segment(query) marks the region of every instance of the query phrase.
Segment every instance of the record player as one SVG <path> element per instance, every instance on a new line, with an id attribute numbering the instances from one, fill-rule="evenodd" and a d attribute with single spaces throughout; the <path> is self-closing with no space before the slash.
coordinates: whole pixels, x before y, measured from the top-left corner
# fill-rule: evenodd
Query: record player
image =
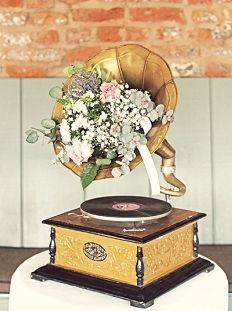
<path id="1" fill-rule="evenodd" d="M 109 196 L 84 201 L 79 208 L 70 211 L 44 220 L 43 223 L 51 226 L 49 251 L 50 255 L 50 263 L 32 272 L 31 277 L 40 281 L 53 280 L 97 291 L 129 300 L 132 306 L 146 308 L 154 304 L 154 299 L 203 271 L 210 271 L 214 266 L 211 262 L 198 256 L 198 220 L 206 216 L 202 213 L 177 208 L 173 208 L 166 198 L 164 201 L 150 197 L 128 196 Z M 160 56 L 139 45 L 130 44 L 115 48 L 106 50 L 91 59 L 87 64 L 88 68 L 99 70 L 103 67 L 116 81 L 124 80 L 135 88 L 149 91 L 158 104 L 162 102 L 166 110 L 174 110 L 176 103 L 176 88 L 168 65 Z M 169 124 L 156 123 L 149 132 L 147 146 L 150 153 L 156 152 L 162 159 L 161 171 L 165 179 L 173 188 L 160 188 L 160 192 L 168 196 L 182 196 L 185 192 L 185 185 L 175 177 L 175 151 L 165 139 Z M 112 177 L 110 171 L 117 165 L 114 161 L 107 167 L 101 167 L 95 179 Z M 83 167 L 70 161 L 63 164 L 79 176 L 82 171 Z M 56 102 L 52 117 L 60 117 L 62 113 L 62 106 Z M 135 159 L 129 164 L 131 169 L 135 168 L 143 159 L 138 152 Z M 59 153 L 59 143 L 54 142 L 55 153 Z M 63 87 L 67 89 L 70 83 L 70 79 Z"/>

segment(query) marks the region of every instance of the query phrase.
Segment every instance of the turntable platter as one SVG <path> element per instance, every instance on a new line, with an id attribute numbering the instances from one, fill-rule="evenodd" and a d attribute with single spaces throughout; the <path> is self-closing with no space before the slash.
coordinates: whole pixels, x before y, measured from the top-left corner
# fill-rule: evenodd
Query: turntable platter
<path id="1" fill-rule="evenodd" d="M 91 199 L 86 201 L 81 204 L 80 209 L 83 215 L 90 217 L 90 218 L 107 221 L 124 222 L 150 221 L 164 217 L 170 214 L 172 207 L 169 203 L 164 201 L 152 198 L 147 197 L 133 196 L 111 196 L 107 197 L 103 197 Z"/>

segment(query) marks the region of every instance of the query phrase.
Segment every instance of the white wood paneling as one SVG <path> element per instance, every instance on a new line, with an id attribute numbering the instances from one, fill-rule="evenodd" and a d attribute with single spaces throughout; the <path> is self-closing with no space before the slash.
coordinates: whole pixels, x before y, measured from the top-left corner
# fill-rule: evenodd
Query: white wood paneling
<path id="1" fill-rule="evenodd" d="M 167 138 L 176 151 L 176 165 L 177 169 L 176 176 L 186 184 L 187 188 L 186 194 L 180 198 L 176 198 L 172 200 L 174 206 L 186 209 L 204 212 L 207 213 L 207 217 L 203 219 L 199 222 L 200 226 L 199 233 L 201 243 L 209 243 L 213 242 L 212 221 L 213 214 L 212 209 L 212 187 L 211 164 L 211 155 L 210 116 L 210 107 L 209 80 L 201 78 L 191 78 L 187 79 L 176 79 L 178 94 L 178 103 L 175 115 L 175 119 L 169 131 Z"/>
<path id="2" fill-rule="evenodd" d="M 231 119 L 232 115 L 232 79 L 220 78 L 212 80 L 211 88 L 212 108 L 212 152 L 213 156 L 212 159 L 214 187 L 214 194 L 213 198 L 214 202 L 214 207 L 215 243 L 220 244 L 232 244 L 232 231 L 231 227 L 232 221 L 232 199 L 231 180 L 230 180 L 232 172 L 232 140 L 231 136 L 232 132 L 232 123 Z"/>
<path id="3" fill-rule="evenodd" d="M 1 149 L 0 156 L 0 220 L 1 224 L 0 227 L 0 246 L 20 246 L 21 238 L 21 226 L 20 215 L 21 211 L 20 198 L 20 81 L 17 79 L 0 79 L 0 89 L 1 99 L 0 103 L 1 119 L 0 142 Z"/>
<path id="4" fill-rule="evenodd" d="M 0 141 L 2 149 L 0 156 L 0 180 L 1 184 L 0 195 L 0 245 L 13 246 L 20 246 L 22 228 L 23 246 L 47 246 L 49 239 L 49 227 L 40 223 L 43 219 L 71 209 L 76 207 L 85 199 L 108 195 L 134 195 L 149 196 L 149 184 L 143 163 L 127 176 L 116 179 L 96 181 L 87 189 L 84 196 L 78 177 L 64 167 L 55 167 L 50 163 L 54 155 L 52 147 L 41 141 L 35 145 L 26 144 L 24 131 L 31 126 L 40 126 L 40 120 L 50 115 L 54 101 L 48 97 L 48 92 L 51 86 L 61 83 L 62 79 L 22 79 L 22 111 L 20 111 L 20 79 L 0 79 L 1 99 L 1 122 Z M 232 141 L 229 136 L 232 130 L 231 115 L 232 105 L 230 104 L 231 96 L 232 78 L 223 79 L 189 78 L 187 79 L 176 79 L 179 97 L 174 122 L 170 128 L 167 138 L 176 150 L 177 177 L 187 184 L 187 194 L 181 198 L 172 199 L 172 204 L 177 207 L 206 212 L 208 217 L 200 221 L 200 243 L 232 243 L 232 233 L 230 226 L 232 219 L 232 213 L 230 204 L 232 197 L 229 181 L 229 174 L 232 168 Z M 22 115 L 22 147 L 20 147 L 20 134 L 21 130 L 20 115 Z M 154 156 L 158 169 L 160 164 L 159 156 Z M 20 168 L 20 148 L 22 148 L 22 165 Z"/>
<path id="5" fill-rule="evenodd" d="M 78 207 L 83 200 L 83 192 L 78 177 L 66 168 L 62 166 L 61 167 L 53 166 L 51 162 L 54 156 L 52 145 L 48 145 L 41 140 L 35 144 L 29 144 L 25 142 L 25 134 L 22 138 L 23 144 L 23 202 L 24 246 L 47 246 L 49 242 L 49 227 L 41 224 L 42 220 L 47 218 L 72 209 Z M 36 127 L 40 127 L 40 122 L 42 118 L 50 117 L 54 101 L 49 97 L 48 92 L 51 87 L 57 85 L 61 85 L 61 79 L 23 79 L 22 84 L 23 118 L 23 132 L 32 126 Z"/>

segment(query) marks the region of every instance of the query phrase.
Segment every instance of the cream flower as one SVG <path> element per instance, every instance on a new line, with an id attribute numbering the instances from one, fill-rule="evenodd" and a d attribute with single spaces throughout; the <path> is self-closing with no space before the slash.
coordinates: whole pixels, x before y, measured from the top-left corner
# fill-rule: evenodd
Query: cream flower
<path id="1" fill-rule="evenodd" d="M 81 142 L 80 140 L 76 139 L 75 138 L 72 145 L 66 145 L 65 147 L 67 154 L 77 165 L 81 165 L 83 162 L 87 162 L 91 155 L 92 155 L 93 151 L 92 145 L 87 143 L 88 142 Z"/>
<path id="2" fill-rule="evenodd" d="M 71 142 L 71 138 L 70 129 L 68 123 L 66 119 L 63 119 L 60 126 L 60 131 L 62 140 L 64 143 L 68 143 Z"/>
<path id="3" fill-rule="evenodd" d="M 71 127 L 73 132 L 74 131 L 75 131 L 79 129 L 80 128 L 84 128 L 86 129 L 90 126 L 89 125 L 88 119 L 81 114 L 81 115 L 78 116 L 77 119 L 73 122 Z"/>
<path id="4" fill-rule="evenodd" d="M 87 115 L 88 112 L 87 109 L 86 105 L 81 101 L 79 100 L 74 104 L 73 111 L 78 113 L 82 112 L 83 114 Z"/>

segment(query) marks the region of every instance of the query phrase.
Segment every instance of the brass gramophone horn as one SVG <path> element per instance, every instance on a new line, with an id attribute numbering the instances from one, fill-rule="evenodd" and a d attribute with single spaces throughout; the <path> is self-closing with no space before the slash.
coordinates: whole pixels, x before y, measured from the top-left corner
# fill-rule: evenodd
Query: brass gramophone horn
<path id="1" fill-rule="evenodd" d="M 103 69 L 107 74 L 109 79 L 115 79 L 119 81 L 127 82 L 131 88 L 146 90 L 150 93 L 153 101 L 157 104 L 163 104 L 166 111 L 175 109 L 177 98 L 177 90 L 169 67 L 162 57 L 142 46 L 134 44 L 128 44 L 122 46 L 108 49 L 101 52 L 87 62 L 87 69 L 91 70 L 94 69 L 98 71 Z M 154 152 L 159 155 L 162 159 L 161 171 L 167 183 L 168 183 L 176 189 L 168 189 L 161 187 L 160 192 L 166 194 L 173 196 L 180 196 L 184 194 L 186 189 L 185 185 L 175 177 L 175 151 L 165 139 L 169 126 L 169 122 L 164 125 L 160 122 L 153 125 L 147 136 L 148 140 L 147 145 L 151 154 Z M 112 168 L 118 164 L 112 163 L 109 167 L 100 169 L 96 179 L 108 178 L 112 177 L 111 172 Z M 84 164 L 81 166 L 76 165 L 72 160 L 63 165 L 72 170 L 75 174 L 80 175 Z M 56 102 L 53 112 L 53 117 L 62 117 L 62 106 Z M 138 164 L 142 162 L 142 159 L 138 152 L 136 157 L 130 164 L 131 169 L 135 168 Z M 72 81 L 72 77 L 65 82 L 64 91 L 67 89 Z M 59 151 L 59 144 L 55 142 L 54 147 L 57 154 Z"/>

